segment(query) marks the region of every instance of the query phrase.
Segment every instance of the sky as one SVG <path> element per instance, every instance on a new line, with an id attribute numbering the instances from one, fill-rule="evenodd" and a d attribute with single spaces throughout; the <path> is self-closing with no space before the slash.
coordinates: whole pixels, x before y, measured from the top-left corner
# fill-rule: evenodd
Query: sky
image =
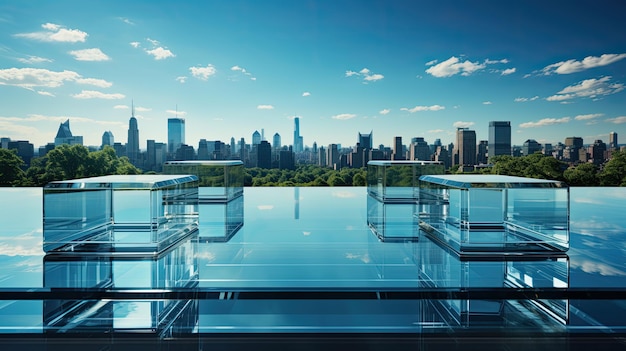
<path id="1" fill-rule="evenodd" d="M 626 14 L 620 1 L 393 1 L 345 0 L 291 1 L 14 1 L 0 0 L 0 137 L 29 141 L 37 147 L 53 141 L 60 123 L 69 119 L 73 135 L 83 135 L 85 145 L 100 146 L 103 132 L 112 131 L 116 142 L 126 143 L 132 104 L 138 120 L 140 147 L 146 149 L 146 139 L 167 142 L 167 119 L 176 116 L 186 119 L 186 143 L 197 148 L 199 139 L 230 141 L 230 137 L 250 143 L 256 129 L 271 143 L 274 133 L 280 133 L 283 145 L 293 144 L 293 116 L 300 116 L 300 132 L 306 145 L 338 143 L 348 147 L 356 144 L 358 133 L 373 133 L 373 145 L 392 145 L 394 136 L 401 136 L 407 145 L 412 137 L 424 137 L 427 142 L 454 143 L 456 127 L 475 129 L 478 140 L 488 140 L 488 121 L 511 121 L 513 144 L 520 145 L 527 139 L 554 144 L 572 136 L 583 137 L 586 144 L 598 139 L 607 142 L 611 131 L 626 139 Z"/>

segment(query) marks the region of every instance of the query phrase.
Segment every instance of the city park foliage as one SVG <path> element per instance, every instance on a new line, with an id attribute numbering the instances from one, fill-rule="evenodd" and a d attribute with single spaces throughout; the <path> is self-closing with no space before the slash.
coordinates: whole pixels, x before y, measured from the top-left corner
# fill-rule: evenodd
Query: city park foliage
<path id="1" fill-rule="evenodd" d="M 127 157 L 118 157 L 112 147 L 106 147 L 101 150 L 90 152 L 86 147 L 79 145 L 62 145 L 52 150 L 42 157 L 32 158 L 30 167 L 25 170 L 23 161 L 14 150 L 0 149 L 0 187 L 27 186 L 42 186 L 51 181 L 116 174 L 141 174 L 140 170 L 131 164 Z M 612 158 L 600 167 L 590 163 L 582 163 L 575 166 L 569 166 L 565 163 L 539 153 L 522 157 L 498 156 L 493 159 L 493 167 L 481 169 L 475 173 L 508 175 L 566 181 L 570 186 L 626 186 L 626 151 L 617 151 L 612 154 Z M 367 172 L 365 168 L 345 168 L 338 170 L 312 165 L 299 165 L 295 170 L 279 169 L 249 168 L 245 169 L 244 186 L 365 186 L 367 182 Z M 402 184 L 402 179 L 397 179 L 393 184 Z M 411 180 L 407 178 L 407 185 L 411 184 Z"/>

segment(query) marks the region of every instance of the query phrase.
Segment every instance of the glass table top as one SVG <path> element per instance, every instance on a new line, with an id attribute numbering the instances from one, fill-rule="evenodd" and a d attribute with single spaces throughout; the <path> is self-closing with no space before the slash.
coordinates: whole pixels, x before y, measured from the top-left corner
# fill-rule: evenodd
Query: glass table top
<path id="1" fill-rule="evenodd" d="M 623 333 L 626 329 L 626 221 L 623 217 L 626 188 L 571 188 L 570 225 L 570 249 L 566 253 L 528 256 L 484 257 L 463 257 L 423 232 L 416 241 L 380 242 L 368 225 L 366 187 L 305 188 L 246 188 L 240 204 L 201 204 L 199 229 L 157 255 L 78 254 L 74 255 L 45 254 L 42 249 L 42 188 L 0 189 L 0 304 L 0 333 L 53 334 L 75 332 L 109 333 L 113 331 L 153 333 L 160 337 L 182 333 L 387 333 L 512 332 L 553 335 L 588 332 Z"/>

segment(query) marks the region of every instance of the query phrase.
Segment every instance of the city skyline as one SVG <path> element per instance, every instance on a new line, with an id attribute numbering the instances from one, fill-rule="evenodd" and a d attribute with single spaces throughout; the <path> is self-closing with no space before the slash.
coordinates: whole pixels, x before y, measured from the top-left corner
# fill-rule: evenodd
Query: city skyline
<path id="1" fill-rule="evenodd" d="M 397 135 L 407 143 L 414 137 L 422 137 L 430 144 L 437 138 L 445 145 L 454 141 L 458 126 L 476 130 L 476 141 L 488 139 L 488 121 L 511 121 L 511 144 L 520 145 L 527 139 L 556 144 L 571 136 L 582 137 L 588 145 L 598 138 L 609 143 L 609 132 L 626 133 L 625 88 L 626 78 L 626 24 L 619 18 L 620 6 L 607 1 L 573 1 L 566 4 L 534 1 L 519 2 L 510 12 L 497 2 L 418 4 L 403 1 L 279 2 L 258 3 L 245 1 L 193 3 L 147 2 L 92 2 L 61 1 L 53 3 L 0 3 L 0 91 L 3 108 L 0 114 L 0 137 L 30 141 L 36 148 L 52 141 L 60 123 L 70 120 L 73 133 L 84 137 L 84 145 L 100 145 L 104 131 L 111 131 L 116 141 L 125 144 L 131 114 L 137 118 L 141 149 L 146 149 L 145 139 L 167 142 L 167 118 L 178 117 L 186 119 L 186 143 L 195 147 L 200 139 L 228 141 L 248 139 L 256 129 L 279 134 L 288 141 L 297 115 L 305 144 L 354 146 L 357 133 L 375 131 L 374 145 L 391 145 Z"/>

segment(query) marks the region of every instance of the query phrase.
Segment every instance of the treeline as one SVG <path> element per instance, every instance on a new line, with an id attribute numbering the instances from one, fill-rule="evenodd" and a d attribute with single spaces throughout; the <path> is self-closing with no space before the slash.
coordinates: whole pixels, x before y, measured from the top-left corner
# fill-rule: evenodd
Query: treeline
<path id="1" fill-rule="evenodd" d="M 45 156 L 33 158 L 30 166 L 25 172 L 22 168 L 24 164 L 23 160 L 16 154 L 14 150 L 0 149 L 0 186 L 42 186 L 52 181 L 117 174 L 138 174 L 142 172 L 131 164 L 127 157 L 118 157 L 112 147 L 108 146 L 98 151 L 91 152 L 85 147 L 81 145 L 61 145 L 48 152 Z"/>
<path id="2" fill-rule="evenodd" d="M 626 186 L 626 151 L 617 151 L 612 154 L 612 158 L 601 167 L 592 163 L 581 163 L 575 166 L 570 166 L 566 163 L 559 161 L 552 157 L 539 154 L 535 154 L 523 157 L 501 156 L 496 156 L 494 160 L 493 167 L 482 169 L 479 173 L 508 175 L 564 181 L 571 186 Z"/>
<path id="3" fill-rule="evenodd" d="M 118 157 L 112 147 L 106 147 L 102 150 L 90 152 L 86 147 L 79 145 L 62 145 L 55 148 L 42 157 L 32 158 L 29 169 L 23 170 L 24 163 L 14 150 L 0 149 L 0 187 L 27 186 L 42 186 L 51 181 L 116 174 L 141 174 L 140 170 L 131 164 L 127 157 Z M 601 167 L 590 163 L 583 163 L 576 166 L 570 166 L 549 156 L 537 154 L 522 157 L 498 156 L 494 158 L 493 167 L 484 168 L 474 173 L 508 175 L 564 181 L 571 186 L 626 186 L 626 151 L 615 151 L 610 160 Z M 300 165 L 295 170 L 252 168 L 245 169 L 244 186 L 365 186 L 367 182 L 367 173 L 365 168 L 345 168 L 340 171 L 314 165 Z M 395 179 L 394 184 L 402 184 L 401 179 Z M 397 174 L 400 178 L 412 176 Z"/>

